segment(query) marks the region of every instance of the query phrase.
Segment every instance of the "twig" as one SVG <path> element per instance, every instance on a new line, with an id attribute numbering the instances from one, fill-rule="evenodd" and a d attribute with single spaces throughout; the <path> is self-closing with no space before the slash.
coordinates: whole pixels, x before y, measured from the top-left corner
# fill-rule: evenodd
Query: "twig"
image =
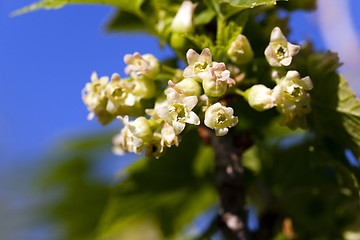
<path id="1" fill-rule="evenodd" d="M 243 168 L 241 164 L 241 154 L 237 151 L 232 133 L 230 131 L 226 136 L 218 137 L 212 132 L 211 142 L 215 155 L 215 176 L 216 184 L 219 195 L 219 227 L 227 239 L 232 240 L 248 240 L 249 236 L 246 221 L 247 223 L 247 209 L 244 200 L 245 195 L 243 183 Z"/>

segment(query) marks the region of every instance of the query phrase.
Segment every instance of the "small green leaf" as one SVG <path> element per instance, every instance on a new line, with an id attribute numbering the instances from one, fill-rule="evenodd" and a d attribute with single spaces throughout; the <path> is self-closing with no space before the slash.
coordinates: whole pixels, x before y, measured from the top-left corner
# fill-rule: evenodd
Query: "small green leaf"
<path id="1" fill-rule="evenodd" d="M 212 19 L 216 16 L 216 12 L 212 9 L 211 8 L 207 8 L 207 9 L 198 14 L 194 17 L 194 24 L 197 25 L 204 25 L 210 23 Z"/>
<path id="2" fill-rule="evenodd" d="M 207 48 L 211 48 L 214 44 L 212 39 L 208 36 L 204 34 L 199 35 L 189 34 L 183 35 L 188 39 L 194 44 L 195 44 L 197 48 L 202 49 Z"/>

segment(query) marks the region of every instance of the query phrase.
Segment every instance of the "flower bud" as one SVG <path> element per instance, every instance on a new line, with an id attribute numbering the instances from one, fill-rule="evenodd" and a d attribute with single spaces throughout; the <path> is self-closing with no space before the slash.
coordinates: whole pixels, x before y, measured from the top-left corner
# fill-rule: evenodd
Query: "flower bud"
<path id="1" fill-rule="evenodd" d="M 254 54 L 252 50 L 249 42 L 245 35 L 239 34 L 234 42 L 232 42 L 227 52 L 227 54 L 229 58 L 233 63 L 238 64 L 243 64 L 247 63 L 253 59 Z"/>
<path id="2" fill-rule="evenodd" d="M 144 142 L 148 142 L 152 140 L 153 136 L 153 132 L 150 125 L 148 121 L 145 117 L 139 117 L 135 119 L 135 120 L 128 123 L 128 127 L 130 130 L 134 135 L 135 136 L 142 139 Z"/>
<path id="3" fill-rule="evenodd" d="M 264 111 L 271 108 L 275 106 L 275 99 L 272 95 L 272 90 L 261 84 L 258 84 L 253 86 L 249 89 L 246 92 L 248 102 L 251 107 L 258 111 Z"/>
<path id="4" fill-rule="evenodd" d="M 202 91 L 202 89 L 200 83 L 193 78 L 185 78 L 176 84 L 175 86 L 179 88 L 185 96 L 195 96 L 199 97 L 201 95 Z"/>
<path id="5" fill-rule="evenodd" d="M 209 97 L 220 97 L 224 95 L 228 87 L 228 83 L 230 79 L 230 71 L 226 70 L 225 64 L 223 63 L 214 63 L 214 67 L 211 67 L 208 72 L 203 72 L 198 74 L 201 79 L 202 79 L 202 83 L 205 94 Z"/>
<path id="6" fill-rule="evenodd" d="M 155 84 L 153 80 L 145 78 L 136 78 L 138 79 L 134 79 L 133 84 L 134 82 L 135 86 L 131 92 L 135 97 L 147 99 L 152 98 L 155 96 L 156 90 Z"/>
<path id="7" fill-rule="evenodd" d="M 194 11 L 197 5 L 198 4 L 195 4 L 190 1 L 184 1 L 181 5 L 175 17 L 172 22 L 170 29 L 172 32 L 183 33 L 188 33 L 193 31 L 194 27 L 193 16 L 194 18 Z"/>

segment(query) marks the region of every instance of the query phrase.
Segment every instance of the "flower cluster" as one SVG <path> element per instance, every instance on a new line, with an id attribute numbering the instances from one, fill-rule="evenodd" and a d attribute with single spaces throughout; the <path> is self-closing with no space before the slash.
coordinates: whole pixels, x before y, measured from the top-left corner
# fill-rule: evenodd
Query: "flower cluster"
<path id="1" fill-rule="evenodd" d="M 151 54 L 142 55 L 138 53 L 124 55 L 124 60 L 127 65 L 124 72 L 131 77 L 122 80 L 118 74 L 113 74 L 111 78 L 105 77 L 98 78 L 96 72 L 91 75 L 91 83 L 87 83 L 83 91 L 83 100 L 90 112 L 89 119 L 96 115 L 101 123 L 106 124 L 116 118 L 121 120 L 124 127 L 113 139 L 115 153 L 120 154 L 131 152 L 139 154 L 144 150 L 147 156 L 159 157 L 166 147 L 178 146 L 181 134 L 188 124 L 199 125 L 203 121 L 204 125 L 214 130 L 217 136 L 223 136 L 227 134 L 230 128 L 235 126 L 238 122 L 238 117 L 234 116 L 234 110 L 230 107 L 225 106 L 220 102 L 226 95 L 240 90 L 236 88 L 238 81 L 233 80 L 245 75 L 235 65 L 231 66 L 233 74 L 228 70 L 224 62 L 213 62 L 210 50 L 206 48 L 199 54 L 191 48 L 186 53 L 188 66 L 183 70 L 181 78 L 178 73 L 182 70 L 172 69 L 163 65 Z M 309 77 L 301 78 L 299 73 L 293 70 L 288 71 L 286 75 L 281 77 L 278 72 L 274 70 L 273 77 L 277 84 L 272 90 L 261 84 L 254 85 L 242 94 L 252 108 L 261 111 L 276 107 L 280 115 L 280 124 L 286 125 L 292 129 L 299 127 L 306 128 L 305 114 L 310 113 L 310 96 L 307 91 L 312 90 L 312 83 Z M 292 57 L 299 51 L 299 47 L 288 42 L 279 28 L 275 28 L 272 32 L 269 46 L 265 49 L 265 56 L 271 66 L 276 67 L 291 65 Z M 245 36 L 240 34 L 229 46 L 226 57 L 234 64 L 240 67 L 251 61 L 254 55 L 249 42 Z M 187 11 L 193 11 L 195 7 L 191 2 L 187 1 L 182 7 Z M 160 76 L 167 76 L 164 71 L 172 71 L 171 80 L 161 78 Z M 180 21 L 177 16 L 175 21 Z M 133 121 L 128 117 L 134 117 Z"/>
<path id="2" fill-rule="evenodd" d="M 313 86 L 310 77 L 300 78 L 300 74 L 296 71 L 290 69 L 285 76 L 281 77 L 277 71 L 273 71 L 273 77 L 277 84 L 272 90 L 261 84 L 254 85 L 246 91 L 246 97 L 250 106 L 258 111 L 263 111 L 275 107 L 281 115 L 279 121 L 281 125 L 287 125 L 289 128 L 294 129 L 298 127 L 304 128 L 308 127 L 304 116 L 310 112 L 310 95 L 307 91 L 311 90 Z M 300 47 L 289 43 L 282 33 L 279 27 L 275 27 L 272 32 L 269 46 L 266 48 L 265 53 L 266 58 L 271 66 L 277 67 L 291 65 L 292 57 L 299 51 Z"/>
<path id="3" fill-rule="evenodd" d="M 159 74 L 160 70 L 160 65 L 158 60 L 151 54 L 146 54 L 142 57 L 139 53 L 135 53 L 132 55 L 128 54 L 124 57 L 124 61 L 128 64 L 124 72 L 132 76 L 129 78 L 121 79 L 118 73 L 114 73 L 109 82 L 109 77 L 105 76 L 99 79 L 96 73 L 94 72 L 91 77 L 91 83 L 87 83 L 82 93 L 82 97 L 90 113 L 88 118 L 91 119 L 96 115 L 99 122 L 105 125 L 118 116 L 123 116 L 127 115 L 135 117 L 141 115 L 143 111 L 141 101 L 145 99 L 150 99 L 154 97 L 156 92 L 156 84 L 153 78 Z"/>

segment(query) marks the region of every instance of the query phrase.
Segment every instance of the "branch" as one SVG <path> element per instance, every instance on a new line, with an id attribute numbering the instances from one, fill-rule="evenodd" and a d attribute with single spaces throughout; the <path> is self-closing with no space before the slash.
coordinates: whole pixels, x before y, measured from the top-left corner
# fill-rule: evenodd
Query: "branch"
<path id="1" fill-rule="evenodd" d="M 248 240 L 247 217 L 247 208 L 244 201 L 245 193 L 243 183 L 243 168 L 241 164 L 241 153 L 235 146 L 235 140 L 230 130 L 230 132 L 226 135 L 218 138 L 212 131 L 211 138 L 211 143 L 213 147 L 215 155 L 215 176 L 216 184 L 219 195 L 220 208 L 219 211 L 219 221 L 218 223 L 221 230 L 227 239 L 234 240 Z"/>

